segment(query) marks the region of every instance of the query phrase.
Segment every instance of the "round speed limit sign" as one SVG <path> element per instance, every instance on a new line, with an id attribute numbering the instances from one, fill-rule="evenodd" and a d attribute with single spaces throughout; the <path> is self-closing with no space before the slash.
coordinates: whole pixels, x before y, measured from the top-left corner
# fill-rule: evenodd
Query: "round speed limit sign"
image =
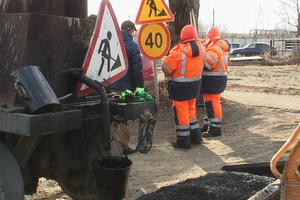
<path id="1" fill-rule="evenodd" d="M 143 25 L 139 31 L 138 36 L 138 41 L 140 48 L 142 54 L 152 60 L 158 60 L 162 58 L 162 57 L 166 55 L 170 47 L 170 34 L 168 28 L 163 24 L 145 24 L 147 25 Z"/>

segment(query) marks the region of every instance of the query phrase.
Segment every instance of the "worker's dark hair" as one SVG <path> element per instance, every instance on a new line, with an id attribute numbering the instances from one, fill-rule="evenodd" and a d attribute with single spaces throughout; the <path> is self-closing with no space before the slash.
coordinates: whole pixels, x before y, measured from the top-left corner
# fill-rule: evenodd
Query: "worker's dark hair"
<path id="1" fill-rule="evenodd" d="M 121 26 L 122 31 L 123 30 L 127 30 L 128 31 L 132 29 L 137 30 L 134 23 L 132 21 L 128 20 L 126 21 L 124 21 Z"/>

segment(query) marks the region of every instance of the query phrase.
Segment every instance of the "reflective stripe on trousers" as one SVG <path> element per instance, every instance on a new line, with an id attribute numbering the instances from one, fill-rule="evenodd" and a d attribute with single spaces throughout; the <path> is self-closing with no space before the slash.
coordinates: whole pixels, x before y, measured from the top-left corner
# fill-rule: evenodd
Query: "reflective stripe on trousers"
<path id="1" fill-rule="evenodd" d="M 204 122 L 208 125 L 215 127 L 221 127 L 222 117 L 223 113 L 222 112 L 221 98 L 221 94 L 203 94 L 203 98 L 205 103 L 205 109 L 208 120 L 204 118 Z"/>
<path id="2" fill-rule="evenodd" d="M 192 119 L 191 119 L 190 123 L 190 127 L 191 135 L 195 134 L 199 135 L 197 134 L 201 134 L 201 130 L 200 126 L 198 122 L 198 119 L 196 118 Z"/>
<path id="3" fill-rule="evenodd" d="M 190 135 L 190 131 L 194 129 L 199 128 L 199 125 L 197 120 L 196 111 L 196 99 L 190 99 L 192 100 L 180 101 L 173 101 L 174 116 L 174 120 L 176 129 L 177 136 L 186 136 Z"/>

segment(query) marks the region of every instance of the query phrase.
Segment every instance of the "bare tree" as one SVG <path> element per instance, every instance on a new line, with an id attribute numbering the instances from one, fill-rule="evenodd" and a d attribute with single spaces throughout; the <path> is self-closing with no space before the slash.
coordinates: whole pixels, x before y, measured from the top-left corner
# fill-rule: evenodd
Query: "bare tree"
<path id="1" fill-rule="evenodd" d="M 279 0 L 280 4 L 280 7 L 279 14 L 282 15 L 288 25 L 294 28 L 296 28 L 297 32 L 297 36 L 300 36 L 300 5 L 299 0 Z"/>
<path id="2" fill-rule="evenodd" d="M 175 17 L 175 21 L 171 23 L 168 24 L 169 29 L 171 34 L 172 41 L 171 42 L 171 47 L 172 47 L 177 43 L 180 41 L 180 32 L 183 27 L 188 24 L 192 24 L 196 26 L 197 29 L 198 24 L 198 20 L 200 4 L 200 0 L 169 0 L 169 6 Z"/>

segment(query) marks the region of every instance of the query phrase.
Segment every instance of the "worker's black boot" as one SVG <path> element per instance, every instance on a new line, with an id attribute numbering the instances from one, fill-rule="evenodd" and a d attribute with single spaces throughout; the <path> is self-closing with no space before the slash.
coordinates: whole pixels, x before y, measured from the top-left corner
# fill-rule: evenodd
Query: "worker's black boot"
<path id="1" fill-rule="evenodd" d="M 202 129 L 198 128 L 196 129 L 192 129 L 191 132 L 191 136 L 190 134 L 191 139 L 191 143 L 196 144 L 201 144 L 203 142 L 201 130 Z"/>
<path id="2" fill-rule="evenodd" d="M 217 137 L 222 135 L 221 131 L 221 127 L 213 127 L 209 126 L 208 131 L 203 133 L 203 137 Z"/>
<path id="3" fill-rule="evenodd" d="M 173 145 L 175 148 L 190 149 L 191 147 L 191 140 L 190 136 L 177 136 L 177 139 L 175 143 L 173 143 Z"/>
<path id="4" fill-rule="evenodd" d="M 203 134 L 191 134 L 191 143 L 196 144 L 201 144 L 203 142 L 202 135 Z"/>

